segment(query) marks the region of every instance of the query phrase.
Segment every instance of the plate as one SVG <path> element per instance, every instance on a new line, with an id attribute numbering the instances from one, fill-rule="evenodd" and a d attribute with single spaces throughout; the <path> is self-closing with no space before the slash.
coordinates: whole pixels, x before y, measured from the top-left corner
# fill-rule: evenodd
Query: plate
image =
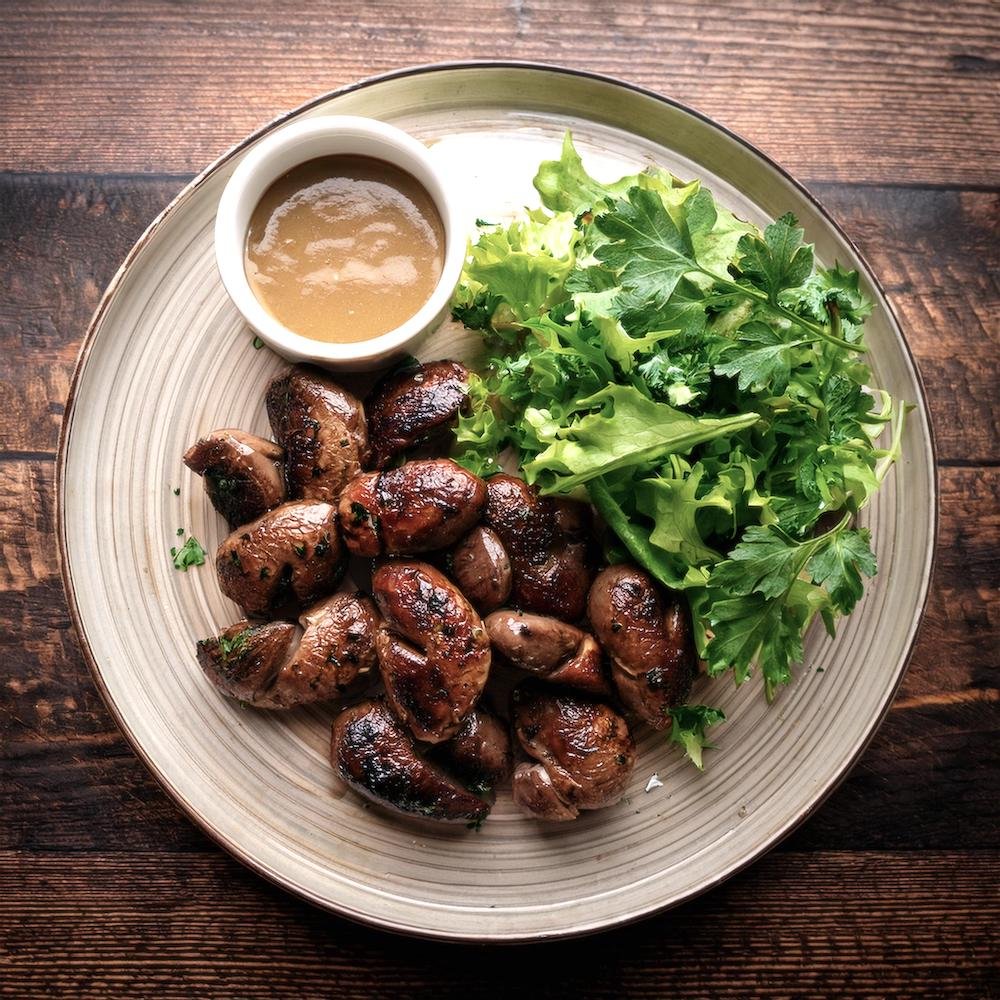
<path id="1" fill-rule="evenodd" d="M 106 292 L 87 335 L 70 395 L 59 456 L 60 547 L 70 609 L 97 683 L 123 732 L 162 786 L 211 837 L 260 874 L 321 907 L 392 930 L 449 939 L 508 941 L 575 935 L 628 922 L 699 894 L 757 858 L 815 809 L 855 762 L 886 711 L 905 669 L 927 592 L 937 519 L 933 449 L 919 377 L 897 322 L 870 272 L 845 236 L 800 185 L 744 141 L 671 100 L 609 79 L 552 68 L 514 64 L 459 64 L 402 71 L 329 94 L 273 122 L 233 149 L 187 186 L 137 243 Z M 878 384 L 921 406 L 906 427 L 905 457 L 862 519 L 873 531 L 880 573 L 834 642 L 814 629 L 794 682 L 769 709 L 757 681 L 736 689 L 730 680 L 700 681 L 693 698 L 723 707 L 730 721 L 714 731 L 718 745 L 700 774 L 654 733 L 643 736 L 635 777 L 621 804 L 564 825 L 542 825 L 519 815 L 505 794 L 480 832 L 410 825 L 338 792 L 328 758 L 330 707 L 273 714 L 244 709 L 219 695 L 197 666 L 193 641 L 240 617 L 219 592 L 211 565 L 179 574 L 167 554 L 182 527 L 212 551 L 226 530 L 180 455 L 199 434 L 224 425 L 267 434 L 263 387 L 283 362 L 253 341 L 219 282 L 213 254 L 214 210 L 228 176 L 255 141 L 294 119 L 330 113 L 366 115 L 390 121 L 426 142 L 473 217 L 500 218 L 537 199 L 530 182 L 540 159 L 556 156 L 564 129 L 571 128 L 589 169 L 600 177 L 617 176 L 655 160 L 682 177 L 700 177 L 736 214 L 761 224 L 789 210 L 798 216 L 822 261 L 858 268 L 877 308 L 866 329 Z M 477 338 L 449 322 L 422 349 L 422 358 L 471 356 Z M 664 787 L 644 790 L 655 772 Z"/>

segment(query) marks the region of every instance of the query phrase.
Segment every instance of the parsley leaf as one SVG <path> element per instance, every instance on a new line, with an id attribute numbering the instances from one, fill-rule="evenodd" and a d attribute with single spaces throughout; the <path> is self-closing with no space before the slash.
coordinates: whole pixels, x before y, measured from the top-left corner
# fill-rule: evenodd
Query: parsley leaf
<path id="1" fill-rule="evenodd" d="M 781 395 L 788 386 L 793 362 L 793 349 L 802 345 L 802 341 L 787 342 L 771 327 L 759 322 L 753 322 L 740 330 L 738 343 L 723 356 L 728 359 L 714 365 L 714 371 L 720 375 L 737 377 L 740 390 L 768 391 L 774 395 Z"/>
<path id="2" fill-rule="evenodd" d="M 702 705 L 682 705 L 671 708 L 669 712 L 672 722 L 669 732 L 669 741 L 680 745 L 684 750 L 685 754 L 699 770 L 703 770 L 703 749 L 715 749 L 714 745 L 708 742 L 705 731 L 710 727 L 726 720 L 726 716 L 721 710 Z"/>
<path id="3" fill-rule="evenodd" d="M 698 269 L 689 233 L 678 227 L 666 209 L 658 192 L 633 187 L 628 191 L 627 200 L 618 200 L 611 211 L 596 217 L 595 226 L 611 240 L 596 250 L 596 257 L 603 263 L 620 272 L 620 282 L 624 288 L 649 301 L 654 308 L 665 306 L 682 276 Z"/>
<path id="4" fill-rule="evenodd" d="M 870 534 L 866 529 L 842 531 L 833 540 L 810 560 L 809 569 L 815 583 L 825 586 L 835 606 L 844 614 L 850 614 L 863 594 L 862 573 L 871 578 L 877 573 L 876 559 L 870 548 Z"/>
<path id="5" fill-rule="evenodd" d="M 779 293 L 786 289 L 801 285 L 811 274 L 814 261 L 812 245 L 803 243 L 804 232 L 793 215 L 787 214 L 765 228 L 763 235 L 746 234 L 741 237 L 737 246 L 739 258 L 734 269 L 741 279 L 757 287 L 766 293 L 770 302 L 777 304 Z"/>
<path id="6" fill-rule="evenodd" d="M 170 552 L 175 569 L 185 572 L 191 566 L 199 566 L 205 564 L 205 550 L 194 536 L 190 536 L 181 548 L 171 547 Z"/>
<path id="7" fill-rule="evenodd" d="M 229 638 L 224 635 L 218 636 L 218 646 L 221 656 L 222 661 L 226 662 L 232 657 L 238 655 L 245 648 L 248 637 L 252 631 L 248 628 L 241 631 Z"/>

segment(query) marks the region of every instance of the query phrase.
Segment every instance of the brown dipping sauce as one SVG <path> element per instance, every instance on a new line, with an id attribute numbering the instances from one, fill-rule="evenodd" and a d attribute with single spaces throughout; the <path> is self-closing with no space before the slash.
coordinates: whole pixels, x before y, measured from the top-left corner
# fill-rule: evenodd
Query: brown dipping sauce
<path id="1" fill-rule="evenodd" d="M 435 204 L 424 187 L 410 174 L 387 162 L 363 156 L 341 155 L 313 159 L 292 169 L 269 187 L 252 213 L 245 251 L 245 272 L 256 297 L 273 317 L 295 333 L 324 342 L 351 343 L 371 339 L 398 327 L 422 308 L 438 283 L 442 270 L 445 245 L 443 225 Z"/>

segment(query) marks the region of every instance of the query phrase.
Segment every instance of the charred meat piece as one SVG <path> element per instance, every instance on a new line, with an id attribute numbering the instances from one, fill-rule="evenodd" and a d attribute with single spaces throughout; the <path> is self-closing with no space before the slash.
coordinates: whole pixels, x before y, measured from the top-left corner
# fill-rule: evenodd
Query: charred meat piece
<path id="1" fill-rule="evenodd" d="M 410 735 L 381 700 L 369 700 L 344 710 L 333 723 L 331 754 L 333 766 L 348 785 L 366 798 L 403 813 L 440 821 L 478 823 L 485 819 L 491 809 L 489 804 L 467 790 L 441 769 L 420 756 Z"/>
<path id="2" fill-rule="evenodd" d="M 424 563 L 394 560 L 376 569 L 372 582 L 374 595 L 385 622 L 376 639 L 379 667 L 390 705 L 418 739 L 437 744 L 455 735 L 479 699 L 488 677 L 491 660 L 490 642 L 480 617 L 457 589 L 441 572 Z"/>
<path id="3" fill-rule="evenodd" d="M 285 500 L 285 486 L 280 466 L 284 453 L 282 448 L 272 442 L 237 429 L 219 429 L 201 438 L 184 453 L 183 460 L 190 469 L 204 478 L 205 490 L 214 507 L 227 521 L 231 529 L 250 522 Z"/>
<path id="4" fill-rule="evenodd" d="M 612 693 L 604 674 L 602 652 L 593 636 L 555 618 L 524 612 L 502 610 L 490 614 L 484 622 L 494 650 L 515 666 L 535 674 L 544 680 L 579 689 L 595 695 L 610 697 Z"/>
<path id="5" fill-rule="evenodd" d="M 294 624 L 286 622 L 253 623 L 243 620 L 228 627 L 217 636 L 197 642 L 197 655 L 204 672 L 221 691 L 231 697 L 252 705 L 261 693 L 270 689 L 283 666 L 290 660 L 300 632 Z"/>
<path id="6" fill-rule="evenodd" d="M 625 564 L 606 568 L 597 577 L 590 591 L 588 603 L 589 617 L 599 642 L 611 658 L 613 682 L 623 703 L 643 721 L 655 729 L 662 730 L 670 727 L 669 709 L 684 702 L 694 678 L 696 657 L 687 610 L 680 595 L 661 591 L 650 576 L 636 566 Z"/>
<path id="7" fill-rule="evenodd" d="M 496 475 L 488 480 L 484 523 L 495 532 L 507 553 L 512 567 L 511 603 L 521 609 L 552 615 L 567 621 L 576 621 L 584 615 L 587 592 L 594 574 L 594 561 L 591 549 L 589 506 L 577 502 L 540 496 L 537 489 L 512 476 Z"/>
<path id="8" fill-rule="evenodd" d="M 342 491 L 338 504 L 338 517 L 345 545 L 353 555 L 365 558 L 376 558 L 382 551 L 382 541 L 380 527 L 378 488 L 381 472 L 362 473 L 350 481 Z"/>
<path id="9" fill-rule="evenodd" d="M 426 444 L 446 435 L 467 399 L 469 374 L 466 368 L 454 361 L 440 360 L 392 372 L 376 385 L 365 404 L 367 414 L 372 467 L 378 469 L 386 467 L 400 453 L 419 445 Z"/>
<path id="10" fill-rule="evenodd" d="M 332 592 L 341 578 L 345 566 L 344 553 L 337 528 L 335 507 L 327 503 L 308 501 L 290 501 L 268 512 L 255 521 L 236 530 L 221 543 L 216 553 L 216 568 L 221 591 L 250 614 L 272 616 L 290 613 Z"/>
<path id="11" fill-rule="evenodd" d="M 623 793 L 635 764 L 635 746 L 624 719 L 606 704 L 579 694 L 552 690 L 532 679 L 515 688 L 513 697 L 514 729 L 521 748 L 535 763 L 519 763 L 513 779 L 513 799 L 526 812 L 541 819 L 564 820 L 575 818 L 580 810 L 601 808 L 617 802 Z"/>
<path id="12" fill-rule="evenodd" d="M 297 365 L 276 377 L 270 384 L 266 396 L 267 413 L 276 439 L 285 450 L 285 476 L 288 497 L 320 500 L 335 503 L 346 483 L 361 471 L 367 449 L 367 427 L 363 408 L 356 398 L 336 384 L 325 371 L 308 365 Z"/>
<path id="13" fill-rule="evenodd" d="M 271 687 L 265 691 L 253 702 L 256 707 L 278 709 L 290 708 L 315 702 L 334 700 L 350 689 L 356 680 L 370 676 L 377 667 L 375 641 L 380 618 L 372 601 L 363 595 L 337 594 L 307 609 L 298 620 L 304 632 L 291 658 L 283 665 Z"/>
<path id="14" fill-rule="evenodd" d="M 223 692 L 258 708 L 283 709 L 338 698 L 358 677 L 371 673 L 375 667 L 375 639 L 379 617 L 372 601 L 363 595 L 337 594 L 307 609 L 299 619 L 300 628 L 286 622 L 255 624 L 244 620 L 226 629 L 221 635 L 198 643 L 198 658 L 205 672 Z"/>
<path id="15" fill-rule="evenodd" d="M 464 594 L 480 613 L 486 614 L 501 607 L 508 601 L 512 587 L 512 569 L 509 557 L 494 530 L 478 524 L 454 548 L 449 556 L 450 573 Z"/>
<path id="16" fill-rule="evenodd" d="M 477 705 L 466 718 L 462 726 L 452 739 L 437 745 L 432 753 L 443 761 L 475 791 L 480 794 L 488 794 L 510 776 L 512 767 L 511 744 L 506 724 L 500 719 L 481 705 Z"/>
<path id="17" fill-rule="evenodd" d="M 409 462 L 385 472 L 364 474 L 351 481 L 343 491 L 338 507 L 346 544 L 355 555 L 371 557 L 381 553 L 410 555 L 450 546 L 469 530 L 481 515 L 486 500 L 486 487 L 482 480 L 448 459 L 430 459 Z"/>
<path id="18" fill-rule="evenodd" d="M 579 814 L 578 808 L 564 800 L 554 784 L 545 765 L 520 761 L 515 769 L 512 782 L 513 799 L 522 811 L 537 819 L 555 822 L 574 820 Z"/>

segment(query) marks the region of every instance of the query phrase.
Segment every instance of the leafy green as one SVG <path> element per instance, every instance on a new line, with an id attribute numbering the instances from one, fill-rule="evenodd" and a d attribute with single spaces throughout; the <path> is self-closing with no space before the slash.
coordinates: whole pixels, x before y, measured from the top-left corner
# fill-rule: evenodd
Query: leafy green
<path id="1" fill-rule="evenodd" d="M 669 710 L 672 722 L 669 732 L 669 741 L 680 745 L 687 756 L 699 770 L 703 770 L 703 749 L 715 749 L 714 745 L 708 742 L 705 730 L 712 726 L 725 721 L 726 717 L 721 710 L 702 705 L 680 705 Z"/>
<path id="2" fill-rule="evenodd" d="M 649 536 L 650 543 L 669 552 L 676 553 L 689 565 L 696 566 L 717 561 L 721 558 L 719 553 L 705 542 L 698 520 L 700 513 L 710 508 L 722 510 L 729 514 L 733 513 L 733 505 L 723 484 L 718 482 L 707 492 L 700 490 L 706 470 L 700 462 L 684 475 L 675 478 L 659 477 L 642 480 L 637 487 L 637 509 L 651 519 L 654 526 Z"/>
<path id="3" fill-rule="evenodd" d="M 560 160 L 541 162 L 534 180 L 534 186 L 541 196 L 543 205 L 550 210 L 568 212 L 575 217 L 588 210 L 606 198 L 622 192 L 632 178 L 625 178 L 615 184 L 603 185 L 592 178 L 584 169 L 582 161 L 573 144 L 571 136 L 568 131 L 564 137 Z"/>
<path id="4" fill-rule="evenodd" d="M 766 294 L 770 302 L 777 303 L 779 292 L 802 285 L 811 275 L 814 262 L 813 247 L 803 243 L 804 231 L 798 227 L 794 216 L 787 214 L 766 227 L 762 236 L 748 233 L 742 236 L 737 245 L 738 261 L 734 268 L 742 280 L 755 286 Z"/>
<path id="5" fill-rule="evenodd" d="M 627 191 L 627 200 L 618 200 L 610 211 L 596 217 L 595 225 L 610 241 L 596 250 L 596 258 L 617 273 L 622 287 L 655 307 L 665 305 L 681 277 L 689 272 L 699 270 L 687 228 L 678 228 L 657 192 L 642 189 L 636 186 Z"/>
<path id="6" fill-rule="evenodd" d="M 544 493 L 567 492 L 595 477 L 624 467 L 647 464 L 673 453 L 687 453 L 698 444 L 752 425 L 758 418 L 756 414 L 743 414 L 720 418 L 699 418 L 650 399 L 631 386 L 610 385 L 578 403 L 580 409 L 598 408 L 562 427 L 545 420 L 545 410 L 526 411 L 525 419 L 535 424 L 537 436 L 548 447 L 523 466 L 528 483 L 539 483 Z"/>
<path id="7" fill-rule="evenodd" d="M 748 526 L 739 544 L 712 571 L 706 588 L 711 607 L 707 617 L 713 633 L 706 650 L 710 674 L 718 674 L 732 667 L 738 680 L 747 678 L 754 660 L 760 664 L 768 697 L 772 698 L 778 686 L 790 680 L 790 663 L 802 660 L 802 634 L 817 612 L 822 613 L 832 632 L 833 609 L 849 614 L 864 590 L 859 574 L 874 575 L 876 568 L 867 531 L 849 530 L 850 515 L 845 515 L 839 524 L 826 533 L 797 542 L 774 527 Z M 808 566 L 808 579 L 802 577 Z"/>
<path id="8" fill-rule="evenodd" d="M 205 564 L 205 550 L 194 536 L 190 536 L 180 548 L 171 547 L 170 552 L 174 568 L 184 572 L 191 566 L 199 566 Z"/>
<path id="9" fill-rule="evenodd" d="M 524 320 L 544 312 L 564 295 L 564 284 L 575 263 L 574 247 L 578 236 L 571 214 L 565 213 L 550 216 L 538 209 L 505 229 L 497 228 L 484 233 L 472 248 L 465 272 L 467 288 L 488 288 L 486 297 L 475 296 L 459 308 L 485 311 L 489 304 L 505 304 L 514 320 Z"/>
<path id="10" fill-rule="evenodd" d="M 455 436 L 457 448 L 453 456 L 456 462 L 478 476 L 484 477 L 500 472 L 500 467 L 496 459 L 503 449 L 505 437 L 503 423 L 498 419 L 493 409 L 485 382 L 479 376 L 472 374 L 469 378 L 469 411 L 459 415 Z"/>
<path id="11" fill-rule="evenodd" d="M 231 638 L 227 639 L 224 635 L 220 635 L 218 639 L 218 645 L 222 660 L 226 662 L 233 656 L 238 655 L 245 648 L 248 637 L 250 634 L 250 629 L 244 629 L 236 634 Z"/>
<path id="12" fill-rule="evenodd" d="M 491 475 L 509 450 L 527 479 L 544 493 L 590 499 L 608 530 L 604 548 L 610 559 L 633 558 L 665 586 L 684 592 L 691 608 L 696 646 L 714 675 L 731 670 L 739 683 L 758 666 L 769 698 L 791 678 L 792 664 L 802 659 L 804 631 L 818 614 L 832 632 L 838 615 L 851 612 L 876 568 L 867 531 L 854 523 L 900 453 L 906 407 L 876 387 L 864 358 L 863 326 L 872 308 L 855 272 L 819 266 L 800 226 L 789 214 L 760 229 L 727 211 L 699 181 L 686 182 L 655 166 L 608 182 L 590 176 L 567 133 L 558 159 L 542 162 L 534 181 L 544 207 L 521 212 L 510 222 L 480 227 L 453 303 L 454 316 L 482 335 L 488 358 L 470 388 L 470 406 L 457 422 L 454 457 L 479 475 Z M 693 758 L 704 744 L 703 717 L 686 716 L 672 727 Z M 877 440 L 888 427 L 893 440 L 885 448 Z"/>
<path id="13" fill-rule="evenodd" d="M 797 340 L 789 342 L 783 339 L 779 332 L 763 323 L 753 322 L 740 329 L 738 340 L 724 356 L 726 360 L 715 365 L 714 370 L 717 374 L 737 377 L 740 390 L 769 391 L 776 395 L 784 392 L 790 380 L 793 363 L 793 350 L 804 342 Z"/>
<path id="14" fill-rule="evenodd" d="M 850 614 L 862 596 L 864 587 L 861 574 L 872 577 L 877 573 L 876 559 L 870 548 L 870 534 L 866 528 L 854 531 L 843 531 L 833 538 L 828 545 L 813 556 L 809 564 L 809 571 L 814 581 L 826 588 L 834 605 L 844 614 Z"/>

